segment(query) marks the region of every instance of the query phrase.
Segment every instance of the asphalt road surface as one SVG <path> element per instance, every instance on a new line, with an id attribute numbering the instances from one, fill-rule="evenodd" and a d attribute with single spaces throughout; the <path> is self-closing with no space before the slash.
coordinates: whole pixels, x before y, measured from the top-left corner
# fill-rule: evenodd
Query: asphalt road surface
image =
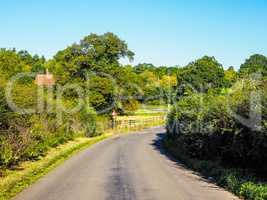
<path id="1" fill-rule="evenodd" d="M 42 178 L 35 184 L 18 195 L 14 200 L 232 200 L 237 198 L 228 192 L 210 183 L 206 180 L 186 169 L 177 162 L 167 156 L 161 148 L 158 141 L 163 135 L 164 129 L 159 127 L 146 130 L 137 134 L 133 134 L 122 136 L 117 136 L 99 143 L 93 146 L 73 157 L 62 165 Z"/>

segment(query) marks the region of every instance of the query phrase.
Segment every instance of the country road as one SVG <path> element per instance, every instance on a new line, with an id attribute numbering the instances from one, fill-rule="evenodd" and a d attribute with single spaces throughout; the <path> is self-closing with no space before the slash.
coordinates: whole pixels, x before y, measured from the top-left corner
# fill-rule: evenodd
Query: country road
<path id="1" fill-rule="evenodd" d="M 228 192 L 208 182 L 191 171 L 184 168 L 176 162 L 168 158 L 160 147 L 157 141 L 163 136 L 164 129 L 159 127 L 146 130 L 137 134 L 132 134 L 121 136 L 117 136 L 99 143 L 78 154 L 41 179 L 35 184 L 18 195 L 14 200 L 232 200 L 237 198 Z"/>

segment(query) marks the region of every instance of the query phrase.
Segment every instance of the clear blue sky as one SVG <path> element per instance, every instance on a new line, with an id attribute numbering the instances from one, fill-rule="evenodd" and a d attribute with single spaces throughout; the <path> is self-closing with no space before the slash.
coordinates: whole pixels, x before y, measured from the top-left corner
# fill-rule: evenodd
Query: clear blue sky
<path id="1" fill-rule="evenodd" d="M 50 58 L 59 50 L 79 40 L 84 36 L 92 32 L 101 34 L 108 31 L 113 32 L 127 42 L 130 49 L 136 53 L 134 64 L 141 62 L 146 62 L 158 65 L 184 65 L 191 61 L 204 55 L 214 56 L 226 67 L 233 65 L 237 68 L 250 55 L 256 53 L 267 55 L 267 0 L 123 0 L 97 0 L 93 1 L 87 0 L 75 0 L 71 1 L 65 0 L 45 0 L 41 1 L 31 0 L 8 0 L 2 0 L 0 8 L 0 47 L 26 49 L 32 53 L 40 54 Z"/>

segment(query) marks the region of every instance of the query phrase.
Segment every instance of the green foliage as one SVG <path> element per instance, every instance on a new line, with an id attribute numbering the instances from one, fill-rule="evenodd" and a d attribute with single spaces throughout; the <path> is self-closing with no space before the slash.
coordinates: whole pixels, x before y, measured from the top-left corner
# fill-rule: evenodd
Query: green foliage
<path id="1" fill-rule="evenodd" d="M 186 155 L 186 151 L 182 150 L 183 146 L 180 140 L 176 140 L 169 136 L 164 140 L 163 144 L 165 148 L 176 157 L 184 164 L 191 169 L 200 173 L 211 180 L 216 182 L 220 186 L 224 187 L 235 194 L 238 195 L 247 200 L 267 200 L 267 185 L 262 183 L 255 183 L 255 178 L 250 174 L 241 170 L 226 168 L 218 162 L 208 160 L 204 160 L 194 159 Z"/>
<path id="2" fill-rule="evenodd" d="M 263 105 L 257 105 L 262 106 L 266 104 L 267 100 L 265 83 L 256 84 L 250 81 L 243 81 L 235 84 L 230 92 L 223 95 L 219 95 L 211 93 L 203 94 L 194 94 L 190 96 L 182 98 L 175 106 L 176 109 L 172 110 L 168 117 L 168 132 L 183 141 L 183 145 L 187 148 L 187 154 L 192 157 L 196 157 L 202 159 L 219 159 L 229 164 L 241 167 L 257 168 L 257 170 L 267 170 L 267 164 L 265 161 L 267 158 L 265 153 L 267 137 L 265 128 L 259 131 L 252 130 L 238 120 L 235 116 L 237 115 L 242 118 L 247 119 L 250 113 L 254 111 L 254 116 L 259 110 L 257 109 L 253 110 L 250 106 L 250 97 L 251 92 L 258 93 L 263 93 L 262 101 Z M 262 126 L 266 121 L 266 110 L 262 112 L 263 121 Z"/>
<path id="3" fill-rule="evenodd" d="M 114 104 L 115 100 L 115 86 L 112 80 L 108 78 L 104 77 L 96 76 L 91 76 L 89 80 L 86 82 L 88 85 L 88 96 L 90 104 L 97 110 L 95 111 L 102 111 L 106 109 L 108 109 Z"/>
<path id="4" fill-rule="evenodd" d="M 152 72 L 156 70 L 156 68 L 153 64 L 143 63 L 144 64 L 140 64 L 136 66 L 135 67 L 134 69 L 135 73 L 140 74 L 146 71 L 150 71 Z"/>
<path id="5" fill-rule="evenodd" d="M 114 108 L 119 110 L 119 107 L 122 103 L 123 99 L 139 95 L 137 84 L 139 79 L 133 71 L 133 67 L 129 66 L 122 67 L 119 62 L 119 59 L 127 57 L 129 60 L 133 60 L 134 53 L 129 50 L 126 43 L 112 33 L 107 33 L 102 35 L 91 34 L 82 39 L 79 43 L 71 45 L 71 46 L 57 53 L 52 60 L 47 63 L 47 65 L 51 72 L 56 75 L 57 83 L 61 84 L 70 83 L 82 83 L 81 86 L 86 90 L 86 94 L 85 98 L 87 98 L 92 106 L 99 112 L 110 113 Z M 120 90 L 116 90 L 119 85 Z"/>
<path id="6" fill-rule="evenodd" d="M 227 188 L 229 190 L 236 194 L 238 194 L 241 186 L 241 183 L 238 177 L 238 173 L 234 172 L 230 172 L 230 173 L 224 176 L 223 178 L 225 181 L 225 185 Z"/>
<path id="7" fill-rule="evenodd" d="M 246 199 L 249 200 L 266 200 L 267 198 L 267 187 L 266 185 L 251 183 L 253 182 L 249 182 L 242 184 L 240 191 L 240 195 Z"/>
<path id="8" fill-rule="evenodd" d="M 156 76 L 160 78 L 165 75 L 170 75 L 168 76 L 175 75 L 176 75 L 178 71 L 178 66 L 172 67 L 167 67 L 163 66 L 157 67 L 152 64 L 144 63 L 143 63 L 134 67 L 134 72 L 138 74 L 140 74 L 146 71 L 153 72 Z"/>
<path id="9" fill-rule="evenodd" d="M 223 166 L 238 168 L 248 171 L 255 172 L 259 176 L 265 174 L 267 169 L 266 157 L 267 145 L 266 124 L 267 114 L 266 110 L 267 98 L 266 81 L 244 80 L 238 81 L 229 89 L 219 94 L 210 90 L 206 93 L 198 94 L 194 94 L 186 96 L 179 100 L 168 116 L 167 128 L 168 134 L 165 144 L 170 151 L 180 159 L 195 170 L 199 171 L 205 175 L 214 177 L 219 184 L 238 195 L 240 195 L 246 199 L 266 199 L 266 185 L 254 183 L 256 181 L 248 177 L 247 173 L 243 174 L 234 170 L 226 170 Z M 246 119 L 252 115 L 258 114 L 262 117 L 261 130 L 255 128 L 257 126 L 249 127 L 243 121 L 242 124 L 239 118 Z M 261 102 L 257 102 L 256 106 L 251 107 L 251 100 L 252 95 L 261 94 Z M 213 165 L 214 161 L 219 164 Z"/>
<path id="10" fill-rule="evenodd" d="M 87 80 L 87 74 L 91 72 L 97 73 L 98 72 L 104 72 L 108 73 L 112 68 L 119 66 L 119 59 L 126 57 L 132 60 L 134 55 L 134 53 L 129 50 L 126 43 L 118 38 L 117 36 L 111 33 L 106 33 L 102 35 L 91 34 L 83 38 L 79 43 L 71 45 L 71 46 L 57 53 L 52 61 L 47 65 L 51 70 L 58 78 L 59 83 L 65 83 L 72 80 L 77 78 L 83 80 Z"/>
<path id="11" fill-rule="evenodd" d="M 42 57 L 40 57 L 37 55 L 32 56 L 30 53 L 25 50 L 21 50 L 23 51 L 19 51 L 17 54 L 23 62 L 27 65 L 31 67 L 31 72 L 42 73 L 46 72 L 45 71 L 45 66 L 44 68 L 45 63 L 45 59 L 42 55 Z"/>
<path id="12" fill-rule="evenodd" d="M 120 93 L 115 93 L 115 88 L 113 82 L 113 74 L 118 80 L 120 85 L 124 86 L 131 80 L 136 83 L 139 82 L 131 67 L 121 67 L 118 59 L 126 57 L 132 60 L 134 55 L 128 48 L 126 43 L 110 32 L 103 35 L 92 34 L 84 38 L 78 43 L 58 52 L 52 60 L 46 62 L 44 57 L 34 56 L 30 55 L 27 51 L 20 51 L 0 49 L 0 70 L 1 74 L 0 81 L 0 136 L 1 140 L 0 147 L 0 168 L 6 168 L 16 164 L 21 161 L 29 159 L 35 159 L 44 154 L 50 147 L 54 147 L 67 141 L 72 139 L 78 135 L 83 134 L 89 137 L 103 133 L 96 130 L 96 113 L 91 105 L 98 111 L 108 108 L 112 103 L 122 95 L 132 96 L 137 91 L 132 87 L 128 86 Z M 38 88 L 34 83 L 32 77 L 17 81 L 11 91 L 11 99 L 20 111 L 31 109 L 36 112 L 28 114 L 17 113 L 8 106 L 5 94 L 5 87 L 9 78 L 21 72 L 31 72 L 44 73 L 45 67 L 49 68 L 56 78 L 57 84 L 73 83 L 79 85 L 85 92 L 83 100 L 89 104 L 83 107 L 79 112 L 72 114 L 66 113 L 58 108 L 56 100 L 54 99 L 55 93 L 50 97 L 47 96 L 46 91 L 43 97 L 37 97 L 37 92 Z M 76 92 L 70 89 L 64 92 L 60 101 L 65 108 L 72 108 L 77 104 L 78 96 Z M 38 98 L 42 98 L 45 107 L 52 109 L 47 113 L 42 110 L 37 110 L 38 103 L 37 102 Z M 138 103 L 134 101 L 125 102 L 124 106 L 132 110 L 136 109 Z"/>
<path id="13" fill-rule="evenodd" d="M 178 72 L 178 76 L 177 78 L 178 82 L 178 86 L 177 87 L 182 91 L 179 91 L 179 95 L 183 95 L 186 91 L 197 92 L 205 92 L 210 88 L 218 88 L 223 87 L 225 86 L 224 71 L 222 65 L 213 57 L 204 56 L 203 58 L 199 59 L 194 62 L 191 63 L 184 68 Z"/>
<path id="14" fill-rule="evenodd" d="M 234 69 L 233 67 L 229 67 L 226 71 L 225 69 L 224 76 L 224 77 L 226 84 L 226 86 L 230 87 L 236 82 L 238 78 L 238 74 Z"/>
<path id="15" fill-rule="evenodd" d="M 92 34 L 85 37 L 80 41 L 60 51 L 49 61 L 37 55 L 32 56 L 29 52 L 4 49 L 0 49 L 0 168 L 4 169 L 12 166 L 23 160 L 36 159 L 46 153 L 49 148 L 56 146 L 74 138 L 79 135 L 84 135 L 89 137 L 101 134 L 103 130 L 110 126 L 110 119 L 106 116 L 97 116 L 96 112 L 110 115 L 113 109 L 123 114 L 136 111 L 140 103 L 154 104 L 154 105 L 174 103 L 174 109 L 169 113 L 167 126 L 168 132 L 168 142 L 173 150 L 183 160 L 188 160 L 187 157 L 201 159 L 201 162 L 187 161 L 191 166 L 204 174 L 210 174 L 215 177 L 217 181 L 232 191 L 249 199 L 266 199 L 266 186 L 249 182 L 241 177 L 234 171 L 226 172 L 219 164 L 253 170 L 260 174 L 264 174 L 267 169 L 267 108 L 266 78 L 267 74 L 267 58 L 262 55 L 253 55 L 242 65 L 238 73 L 231 67 L 227 70 L 213 57 L 204 56 L 182 68 L 174 67 L 157 67 L 152 64 L 140 64 L 134 67 L 129 65 L 123 67 L 119 62 L 121 58 L 133 59 L 134 53 L 128 49 L 127 43 L 112 33 L 106 33 L 102 35 Z M 5 87 L 9 78 L 19 73 L 24 72 L 44 73 L 45 68 L 50 69 L 59 85 L 76 84 L 84 91 L 83 99 L 87 104 L 77 113 L 65 113 L 55 109 L 57 103 L 55 99 L 55 92 L 50 98 L 46 92 L 43 98 L 45 106 L 53 108 L 47 113 L 39 109 L 37 113 L 27 114 L 18 114 L 9 107 L 5 95 Z M 13 102 L 23 110 L 37 107 L 37 87 L 34 83 L 32 78 L 23 78 L 15 84 L 11 93 Z M 246 119 L 252 113 L 262 115 L 262 130 L 250 129 L 237 119 L 234 114 Z M 72 108 L 78 103 L 78 94 L 72 89 L 64 92 L 60 100 L 65 108 Z M 252 92 L 261 94 L 262 103 L 257 105 L 251 110 L 250 97 Z M 246 79 L 250 74 L 261 71 L 265 81 L 250 81 Z M 98 121 L 105 125 L 100 130 Z M 210 160 L 216 161 L 210 164 Z"/>
<path id="16" fill-rule="evenodd" d="M 139 108 L 139 102 L 137 100 L 133 99 L 128 99 L 123 101 L 123 106 L 124 112 L 129 113 L 131 113 L 135 111 Z"/>
<path id="17" fill-rule="evenodd" d="M 23 160 L 31 159 L 35 159 L 44 154 L 50 147 L 54 147 L 67 141 L 72 139 L 78 135 L 83 134 L 89 137 L 101 134 L 96 123 L 96 112 L 93 110 L 111 112 L 110 107 L 114 104 L 115 107 L 120 108 L 124 111 L 135 111 L 138 107 L 139 102 L 133 98 L 141 94 L 138 85 L 141 79 L 134 71 L 133 67 L 129 66 L 120 66 L 119 59 L 126 57 L 132 61 L 134 53 L 128 50 L 127 44 L 115 35 L 111 33 L 100 35 L 92 34 L 84 38 L 79 42 L 57 53 L 52 60 L 46 62 L 44 57 L 34 56 L 30 55 L 27 51 L 20 51 L 0 49 L 0 69 L 1 75 L 0 84 L 0 135 L 1 137 L 0 168 L 5 168 L 14 165 Z M 15 84 L 11 92 L 12 100 L 18 109 L 24 110 L 29 109 L 33 109 L 38 112 L 30 114 L 20 114 L 12 110 L 9 107 L 5 98 L 5 87 L 9 78 L 18 73 L 25 72 L 32 72 L 43 73 L 46 66 L 56 77 L 57 84 L 73 83 L 80 86 L 84 92 L 83 100 L 89 105 L 84 106 L 79 112 L 72 114 L 65 113 L 57 108 L 57 103 L 53 96 L 49 98 L 46 93 L 41 97 L 44 102 L 45 107 L 53 109 L 47 114 L 41 110 L 37 110 L 37 92 L 38 88 L 34 83 L 32 78 L 20 80 Z M 60 101 L 65 108 L 72 108 L 77 104 L 78 96 L 76 92 L 70 89 L 64 92 Z M 120 90 L 116 89 L 118 84 Z"/>
<path id="18" fill-rule="evenodd" d="M 253 55 L 245 61 L 245 63 L 240 66 L 240 70 L 239 71 L 240 75 L 244 77 L 245 76 L 249 75 L 253 73 L 260 73 L 264 76 L 267 76 L 267 58 L 263 55 L 256 54 L 254 55 Z"/>
<path id="19" fill-rule="evenodd" d="M 189 83 L 190 87 L 179 87 L 178 93 L 181 97 L 169 114 L 167 124 L 168 136 L 165 141 L 165 145 L 172 153 L 189 166 L 207 176 L 212 176 L 218 183 L 234 193 L 250 200 L 261 199 L 267 199 L 266 193 L 267 189 L 266 184 L 259 184 L 255 183 L 255 178 L 248 178 L 248 171 L 256 173 L 259 176 L 266 174 L 267 166 L 266 160 L 267 142 L 266 128 L 267 112 L 266 108 L 267 104 L 266 79 L 258 80 L 251 80 L 247 79 L 248 75 L 259 72 L 266 77 L 266 57 L 261 55 L 253 55 L 242 65 L 238 74 L 232 67 L 222 73 L 221 65 L 213 58 L 205 57 L 190 64 L 179 71 L 177 76 L 178 86 Z M 261 116 L 261 124 L 249 124 L 249 121 L 245 122 L 252 116 Z M 229 170 L 222 166 L 238 168 L 245 170 L 244 174 L 235 170 Z M 261 102 L 254 102 L 255 105 L 251 104 L 255 95 L 260 95 Z M 204 85 L 208 85 L 207 90 L 199 90 Z M 243 79 L 238 79 L 240 74 Z M 200 91 L 203 93 L 196 93 L 196 91 Z M 257 129 L 260 125 L 261 129 Z"/>
<path id="20" fill-rule="evenodd" d="M 4 78 L 9 78 L 18 73 L 25 72 L 30 72 L 30 66 L 25 63 L 18 55 L 15 50 L 0 49 L 0 70 L 1 76 L 6 77 Z"/>
<path id="21" fill-rule="evenodd" d="M 7 165 L 11 162 L 13 162 L 14 157 L 12 152 L 12 148 L 10 143 L 8 143 L 7 139 L 1 136 L 0 139 L 0 148 L 1 152 L 0 157 L 0 166 L 9 166 Z"/>
<path id="22" fill-rule="evenodd" d="M 26 51 L 22 51 L 16 52 L 16 50 L 15 49 L 11 50 L 5 49 L 0 49 L 0 68 L 1 76 L 5 77 L 6 78 L 10 78 L 15 75 L 19 73 L 32 72 L 44 72 L 45 57 L 40 57 L 37 55 L 32 56 Z"/>
<path id="23" fill-rule="evenodd" d="M 123 66 L 118 62 L 122 58 L 133 59 L 134 53 L 129 50 L 127 44 L 117 36 L 111 33 L 107 33 L 102 35 L 91 34 L 83 38 L 80 42 L 76 43 L 57 53 L 52 60 L 46 61 L 44 57 L 33 56 L 25 50 L 21 51 L 2 49 L 0 51 L 0 148 L 0 169 L 4 169 L 9 168 L 17 164 L 21 161 L 37 159 L 48 151 L 49 148 L 57 146 L 80 135 L 84 135 L 90 137 L 100 134 L 110 125 L 110 119 L 104 116 L 102 122 L 107 125 L 104 129 L 100 128 L 98 121 L 102 121 L 97 118 L 95 110 L 98 112 L 107 111 L 103 114 L 109 114 L 114 109 L 123 114 L 136 111 L 139 107 L 139 103 L 144 101 L 152 96 L 151 102 L 158 103 L 164 98 L 166 103 L 167 95 L 172 92 L 176 83 L 176 67 L 160 67 L 150 66 L 142 68 L 129 66 Z M 9 79 L 16 74 L 23 72 L 43 73 L 47 67 L 54 76 L 58 86 L 51 89 L 53 95 L 49 96 L 49 90 L 45 88 L 43 96 L 38 96 L 38 86 L 34 84 L 34 77 L 23 78 L 15 83 L 11 93 L 11 99 L 20 111 L 25 111 L 32 108 L 33 113 L 27 114 L 19 113 L 11 109 L 8 105 L 5 93 L 5 88 Z M 57 106 L 59 102 L 55 98 L 57 94 L 55 91 L 59 89 L 67 83 L 75 84 L 81 88 L 83 92 L 82 98 L 86 103 L 78 113 L 68 113 L 63 111 L 63 108 Z M 63 107 L 71 109 L 76 105 L 79 99 L 77 92 L 73 89 L 64 90 L 64 92 L 59 100 Z M 44 107 L 49 108 L 48 113 L 39 107 L 38 100 L 44 101 Z"/>
<path id="24" fill-rule="evenodd" d="M 88 137 L 96 136 L 96 135 L 100 133 L 96 131 L 96 113 L 92 108 L 88 107 L 83 107 L 83 108 L 80 112 L 80 117 L 82 126 L 83 126 L 85 131 L 85 135 Z"/>
<path id="25" fill-rule="evenodd" d="M 7 106 L 6 98 L 3 93 L 3 89 L 0 87 L 1 112 L 0 125 L 0 169 L 3 169 L 11 167 L 15 165 L 20 161 L 36 159 L 45 154 L 50 147 L 55 147 L 68 141 L 81 134 L 88 136 L 94 136 L 96 132 L 95 126 L 96 122 L 96 114 L 92 108 L 88 107 L 85 108 L 80 112 L 72 114 L 62 113 L 60 124 L 58 120 L 59 115 L 55 112 L 61 112 L 61 110 L 51 110 L 51 113 L 41 112 L 36 112 L 29 114 L 18 113 Z M 17 82 L 14 86 L 12 92 L 12 100 L 19 109 L 37 109 L 37 86 L 34 84 L 24 84 Z M 54 99 L 48 99 L 44 94 L 43 98 L 44 104 L 55 109 L 56 103 Z M 61 99 L 61 100 L 65 107 L 75 105 L 75 98 L 70 98 L 68 95 L 67 99 Z"/>

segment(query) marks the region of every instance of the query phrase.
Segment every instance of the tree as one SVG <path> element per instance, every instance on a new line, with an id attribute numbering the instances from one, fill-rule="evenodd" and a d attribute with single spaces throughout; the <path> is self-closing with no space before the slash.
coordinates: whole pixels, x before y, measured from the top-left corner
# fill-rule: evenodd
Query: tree
<path id="1" fill-rule="evenodd" d="M 136 66 L 134 68 L 135 73 L 140 74 L 146 71 L 155 72 L 156 68 L 153 64 L 149 63 L 142 63 L 140 64 L 139 64 Z"/>
<path id="2" fill-rule="evenodd" d="M 256 54 L 249 57 L 240 67 L 240 68 L 239 72 L 241 76 L 246 76 L 253 73 L 260 73 L 264 76 L 267 76 L 267 59 L 264 55 Z"/>
<path id="3" fill-rule="evenodd" d="M 127 44 L 115 35 L 112 33 L 106 33 L 103 35 L 91 34 L 85 37 L 78 43 L 74 44 L 67 48 L 63 50 L 58 52 L 54 57 L 53 61 L 51 61 L 49 66 L 54 73 L 61 79 L 61 82 L 65 82 L 69 81 L 74 78 L 78 78 L 82 80 L 86 80 L 86 75 L 88 72 L 102 72 L 109 73 L 112 68 L 119 66 L 119 59 L 127 57 L 129 60 L 133 60 L 134 54 L 133 52 L 129 50 Z"/>
<path id="4" fill-rule="evenodd" d="M 30 72 L 30 66 L 26 64 L 16 52 L 16 50 L 14 50 L 0 49 L 0 71 L 1 75 L 5 77 L 5 78 L 9 78 L 17 74 L 17 73 L 26 72 Z"/>
<path id="5" fill-rule="evenodd" d="M 178 86 L 178 88 L 183 88 L 186 90 L 190 89 L 189 90 L 201 92 L 205 92 L 210 88 L 219 88 L 225 86 L 224 74 L 224 70 L 221 64 L 213 57 L 204 56 L 204 57 L 193 62 L 189 64 L 184 68 L 180 70 L 177 76 Z"/>
<path id="6" fill-rule="evenodd" d="M 225 70 L 224 74 L 226 75 L 224 76 L 227 86 L 229 87 L 233 85 L 237 80 L 238 76 L 237 72 L 233 69 L 235 68 L 231 66 L 232 67 L 230 67 L 226 70 Z"/>
<path id="7" fill-rule="evenodd" d="M 144 103 L 149 103 L 152 101 L 158 100 L 162 95 L 161 94 L 159 86 L 159 78 L 155 73 L 155 72 L 148 70 L 146 70 L 140 74 L 141 80 L 141 87 L 143 91 L 143 96 L 142 101 L 146 102 Z"/>
<path id="8" fill-rule="evenodd" d="M 45 60 L 44 56 L 40 57 L 36 54 L 33 57 L 28 51 L 24 50 L 22 50 L 17 53 L 17 54 L 25 64 L 31 67 L 31 71 L 33 72 L 40 73 L 44 73 L 45 71 Z"/>
<path id="9" fill-rule="evenodd" d="M 161 88 L 163 95 L 164 93 L 164 98 L 167 104 L 168 103 L 173 103 L 173 101 L 175 97 L 175 92 L 177 84 L 177 77 L 173 75 L 172 76 L 166 75 L 164 75 L 160 80 L 160 90 Z"/>
<path id="10" fill-rule="evenodd" d="M 91 76 L 87 83 L 89 87 L 87 91 L 90 104 L 94 107 L 96 111 L 100 112 L 104 111 L 109 112 L 111 112 L 115 104 L 115 88 L 112 81 L 108 78 L 94 75 L 95 76 Z"/>
<path id="11" fill-rule="evenodd" d="M 111 112 L 109 108 L 118 104 L 114 100 L 119 101 L 120 94 L 115 89 L 117 83 L 121 86 L 128 85 L 131 80 L 135 79 L 131 68 L 127 67 L 122 67 L 118 61 L 122 58 L 127 58 L 133 61 L 134 53 L 129 50 L 127 44 L 113 33 L 106 33 L 102 35 L 91 34 L 83 38 L 80 42 L 76 43 L 65 49 L 57 53 L 52 60 L 48 62 L 47 66 L 56 77 L 57 83 L 62 84 L 69 82 L 81 83 L 79 84 L 85 87 L 83 89 L 89 90 L 87 94 L 91 104 L 97 111 L 105 110 Z M 85 88 L 88 84 L 90 88 Z"/>

